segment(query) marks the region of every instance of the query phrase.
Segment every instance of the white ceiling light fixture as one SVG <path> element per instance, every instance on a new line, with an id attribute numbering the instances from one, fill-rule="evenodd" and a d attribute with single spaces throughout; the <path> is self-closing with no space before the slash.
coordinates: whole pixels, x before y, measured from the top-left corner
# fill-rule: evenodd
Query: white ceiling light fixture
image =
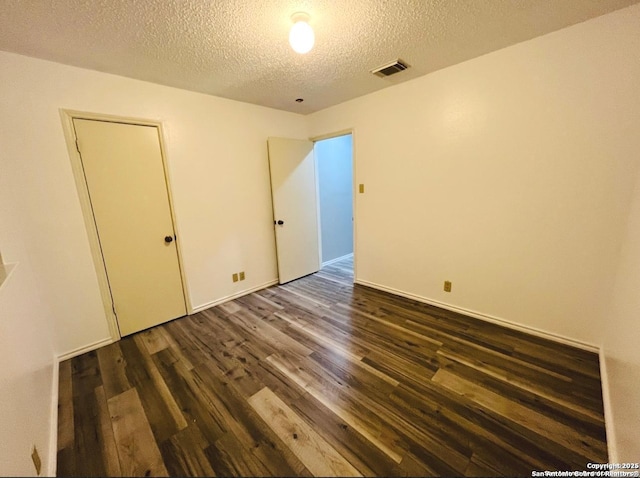
<path id="1" fill-rule="evenodd" d="M 315 37 L 312 27 L 308 23 L 310 18 L 308 14 L 300 12 L 294 14 L 291 18 L 294 24 L 291 28 L 289 35 L 289 41 L 292 49 L 298 53 L 303 54 L 307 53 L 314 47 Z"/>

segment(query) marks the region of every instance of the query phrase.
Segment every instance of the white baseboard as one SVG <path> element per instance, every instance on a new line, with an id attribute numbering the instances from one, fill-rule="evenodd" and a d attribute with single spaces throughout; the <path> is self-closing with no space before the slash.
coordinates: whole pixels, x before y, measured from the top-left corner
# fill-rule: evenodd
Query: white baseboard
<path id="1" fill-rule="evenodd" d="M 113 338 L 106 338 L 76 349 L 60 354 L 57 358 L 58 362 L 62 362 L 71 358 L 81 355 L 85 353 L 102 347 L 110 344 L 114 342 Z"/>
<path id="2" fill-rule="evenodd" d="M 114 342 L 112 338 L 108 338 L 94 342 L 90 344 L 64 353 L 54 357 L 52 380 L 52 390 L 50 418 L 50 437 L 47 476 L 56 476 L 57 466 L 58 416 L 59 377 L 59 371 L 60 363 L 64 361 L 110 344 Z"/>
<path id="3" fill-rule="evenodd" d="M 573 339 L 532 327 L 520 324 L 501 318 L 482 313 L 413 294 L 364 280 L 356 279 L 355 283 L 421 302 L 465 315 L 526 333 L 591 352 L 595 353 L 599 353 L 600 348 L 598 346 Z"/>
<path id="4" fill-rule="evenodd" d="M 50 417 L 50 427 L 49 449 L 48 464 L 46 472 L 46 476 L 54 477 L 56 476 L 57 468 L 58 422 L 58 407 L 59 385 L 59 359 L 54 356 L 52 378 L 52 391 Z"/>
<path id="5" fill-rule="evenodd" d="M 609 388 L 608 373 L 607 374 L 606 360 L 603 348 L 601 348 L 599 352 L 599 356 L 600 372 L 604 413 L 605 421 L 609 463 L 619 463 L 618 455 L 616 446 L 614 424 L 614 420 L 611 403 Z"/>
<path id="6" fill-rule="evenodd" d="M 230 295 L 205 304 L 196 307 L 191 311 L 190 315 L 191 315 L 210 308 L 235 299 L 252 293 L 256 291 L 261 290 L 279 283 L 277 279 L 276 279 L 249 289 L 246 289 L 235 294 Z"/>
<path id="7" fill-rule="evenodd" d="M 63 353 L 54 358 L 52 381 L 52 390 L 50 418 L 50 437 L 48 463 L 46 472 L 48 476 L 55 476 L 57 469 L 57 450 L 58 428 L 58 406 L 59 384 L 59 369 L 60 363 L 64 361 L 110 344 L 115 341 L 111 338 L 106 338 L 76 349 Z M 277 279 L 260 285 L 197 307 L 191 313 L 195 313 L 265 288 L 269 287 L 278 283 Z"/>
<path id="8" fill-rule="evenodd" d="M 321 267 L 325 267 L 326 266 L 334 263 L 348 258 L 353 257 L 353 253 L 349 253 L 340 257 L 332 259 L 321 264 Z"/>

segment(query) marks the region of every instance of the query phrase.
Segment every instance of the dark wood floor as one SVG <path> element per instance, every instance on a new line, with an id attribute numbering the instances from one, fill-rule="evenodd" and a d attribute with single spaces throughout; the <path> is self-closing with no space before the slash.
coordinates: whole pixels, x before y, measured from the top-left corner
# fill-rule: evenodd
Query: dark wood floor
<path id="1" fill-rule="evenodd" d="M 353 284 L 350 261 L 330 265 L 318 273 L 282 286 L 273 287 L 126 338 L 121 341 L 60 364 L 58 475 L 123 475 L 324 476 L 531 475 L 532 470 L 584 470 L 587 462 L 607 462 L 607 455 L 598 360 L 596 355 Z"/>

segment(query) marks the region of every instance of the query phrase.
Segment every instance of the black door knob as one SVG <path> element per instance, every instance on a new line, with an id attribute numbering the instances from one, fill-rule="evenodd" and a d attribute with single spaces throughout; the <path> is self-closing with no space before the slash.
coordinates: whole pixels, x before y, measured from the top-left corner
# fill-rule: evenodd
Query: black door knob
<path id="1" fill-rule="evenodd" d="M 279 225 L 283 225 L 284 223 L 284 221 L 280 220 L 278 220 L 277 223 Z"/>
<path id="2" fill-rule="evenodd" d="M 173 237 L 171 236 L 165 236 L 164 240 L 165 240 L 166 243 L 171 243 L 173 241 Z"/>

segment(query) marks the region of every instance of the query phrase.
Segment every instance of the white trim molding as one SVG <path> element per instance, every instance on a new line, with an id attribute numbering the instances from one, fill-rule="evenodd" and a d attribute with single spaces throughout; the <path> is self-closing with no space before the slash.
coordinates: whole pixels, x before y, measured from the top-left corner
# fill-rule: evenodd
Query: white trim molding
<path id="1" fill-rule="evenodd" d="M 249 289 L 246 289 L 237 293 L 209 302 L 194 308 L 191 313 L 191 315 L 224 303 L 235 299 L 272 286 L 278 284 L 278 280 L 276 279 Z"/>
<path id="2" fill-rule="evenodd" d="M 69 359 L 100 348 L 115 342 L 112 338 L 105 338 L 82 347 L 60 354 L 57 358 L 58 362 L 62 362 Z"/>
<path id="3" fill-rule="evenodd" d="M 52 391 L 50 415 L 49 451 L 48 456 L 47 470 L 46 472 L 47 476 L 55 477 L 57 470 L 57 457 L 58 435 L 58 409 L 59 387 L 59 366 L 60 362 L 59 358 L 54 356 L 53 362 L 52 381 Z"/>
<path id="4" fill-rule="evenodd" d="M 47 476 L 56 476 L 57 466 L 58 413 L 59 379 L 59 368 L 61 362 L 116 342 L 111 338 L 106 338 L 87 345 L 64 353 L 54 357 L 53 370 L 53 376 L 50 417 L 50 437 Z M 192 313 L 195 313 L 251 293 L 277 284 L 277 279 L 262 284 L 253 288 L 244 290 L 237 293 L 200 306 L 194 309 Z"/>
<path id="5" fill-rule="evenodd" d="M 355 128 L 352 127 L 335 132 L 327 133 L 309 138 L 314 143 L 324 140 L 342 136 L 351 135 L 352 141 L 352 198 L 353 222 L 352 226 L 353 230 L 353 250 L 354 262 L 353 267 L 354 277 L 357 277 L 357 234 L 358 214 L 357 187 L 358 183 L 357 168 L 356 139 L 356 135 Z M 322 266 L 329 264 L 330 262 L 322 263 Z"/>
<path id="6" fill-rule="evenodd" d="M 393 294 L 431 305 L 502 326 L 559 343 L 595 353 L 599 353 L 600 348 L 598 346 L 573 339 L 532 327 L 520 324 L 501 318 L 482 313 L 413 294 L 364 280 L 356 278 L 355 283 L 361 285 Z"/>
<path id="7" fill-rule="evenodd" d="M 60 363 L 64 361 L 110 344 L 115 341 L 111 338 L 107 338 L 92 343 L 88 345 L 69 351 L 54 357 L 53 363 L 51 400 L 50 421 L 50 436 L 47 472 L 47 476 L 56 476 L 57 468 L 58 424 L 58 409 L 59 387 L 59 371 Z"/>
<path id="8" fill-rule="evenodd" d="M 599 355 L 600 375 L 604 414 L 608 452 L 609 463 L 618 463 L 619 461 L 616 445 L 613 412 L 611 403 L 609 383 L 606 362 L 606 358 L 603 347 L 599 349 Z"/>
<path id="9" fill-rule="evenodd" d="M 353 253 L 349 253 L 349 254 L 344 255 L 330 260 L 322 263 L 321 266 L 321 268 L 334 263 L 348 258 L 353 257 L 354 254 Z"/>
<path id="10" fill-rule="evenodd" d="M 152 120 L 117 116 L 72 110 L 59 109 L 65 139 L 87 233 L 95 270 L 101 295 L 106 319 L 112 340 L 119 340 L 121 337 L 117 320 L 114 310 L 110 287 L 92 208 L 80 153 L 77 147 L 75 129 L 73 123 L 74 118 L 98 121 L 113 122 L 135 125 L 149 126 L 157 128 L 163 168 L 169 202 L 169 209 L 175 233 L 180 239 L 181 235 L 175 215 L 170 173 L 168 166 L 167 150 L 165 144 L 165 134 L 163 122 L 159 120 Z M 185 270 L 181 242 L 178 238 L 176 242 L 178 262 L 186 312 L 191 311 L 191 305 L 188 285 Z"/>

